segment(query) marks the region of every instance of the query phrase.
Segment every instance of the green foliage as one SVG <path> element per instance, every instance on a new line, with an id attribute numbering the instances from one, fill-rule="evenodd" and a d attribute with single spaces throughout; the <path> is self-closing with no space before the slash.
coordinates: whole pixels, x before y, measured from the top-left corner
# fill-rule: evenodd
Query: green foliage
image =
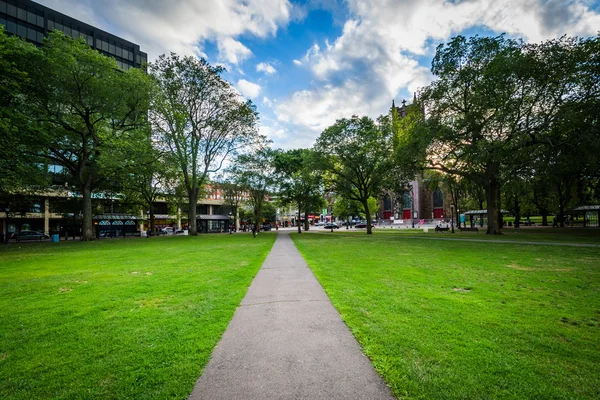
<path id="1" fill-rule="evenodd" d="M 393 171 L 392 150 L 392 132 L 389 119 L 380 117 L 377 124 L 369 118 L 353 116 L 349 119 L 341 119 L 321 133 L 315 145 L 315 151 L 318 156 L 319 168 L 326 173 L 330 184 L 335 193 L 351 200 L 359 201 L 363 206 L 367 220 L 367 234 L 371 234 L 371 211 L 368 202 L 369 198 L 378 196 L 387 184 Z"/>
<path id="2" fill-rule="evenodd" d="M 284 207 L 292 205 L 296 207 L 299 214 L 305 213 L 305 230 L 308 225 L 308 213 L 312 211 L 319 210 L 324 204 L 323 189 L 323 178 L 321 173 L 315 166 L 317 162 L 315 152 L 309 149 L 296 149 L 287 151 L 279 150 L 275 151 L 273 161 L 278 187 L 279 203 Z M 300 225 L 298 225 L 298 232 L 301 233 Z"/>
<path id="3" fill-rule="evenodd" d="M 156 137 L 156 142 L 163 146 L 162 151 L 170 154 L 179 171 L 180 179 L 186 188 L 189 204 L 196 204 L 200 194 L 211 175 L 220 171 L 226 159 L 236 155 L 239 151 L 255 144 L 259 137 L 256 127 L 258 115 L 250 101 L 244 102 L 235 89 L 220 76 L 224 69 L 220 67 L 213 67 L 205 60 L 190 56 L 182 57 L 172 54 L 168 56 L 160 56 L 156 62 L 149 65 L 150 71 L 158 87 L 158 93 L 153 99 L 150 118 Z M 196 207 L 188 207 L 188 220 L 190 224 L 190 234 L 196 235 Z"/>
<path id="4" fill-rule="evenodd" d="M 537 44 L 527 44 L 501 36 L 493 38 L 481 37 L 466 38 L 458 36 L 445 45 L 439 45 L 432 64 L 432 72 L 439 78 L 421 92 L 420 100 L 429 118 L 418 126 L 428 139 L 427 167 L 460 176 L 486 189 L 486 205 L 488 209 L 488 233 L 499 233 L 497 213 L 502 185 L 517 174 L 534 174 L 555 164 L 561 165 L 560 169 L 585 170 L 586 157 L 582 157 L 579 161 L 567 155 L 562 146 L 573 141 L 585 147 L 596 142 L 576 124 L 571 124 L 572 130 L 566 129 L 569 124 L 561 123 L 567 110 L 577 109 L 578 120 L 585 121 L 587 130 L 597 125 L 597 118 L 586 118 L 582 110 L 584 105 L 596 103 L 598 98 L 597 81 L 593 79 L 597 74 L 598 38 L 580 39 L 566 37 Z M 572 173 L 567 173 L 563 183 L 574 181 Z M 564 136 L 562 141 L 553 136 L 559 133 Z"/>
<path id="5" fill-rule="evenodd" d="M 4 27 L 0 25 L 0 172 L 0 195 L 17 191 L 32 190 L 48 184 L 47 177 L 43 170 L 43 161 L 35 155 L 30 156 L 25 153 L 25 149 L 20 140 L 20 132 L 29 126 L 27 117 L 18 111 L 18 107 L 21 94 L 29 88 L 31 82 L 25 66 L 37 62 L 41 55 L 40 49 L 15 36 L 7 36 L 4 31 Z"/>
<path id="6" fill-rule="evenodd" d="M 28 83 L 20 92 L 15 107 L 20 116 L 28 121 L 27 127 L 20 130 L 18 139 L 21 148 L 26 155 L 46 159 L 48 163 L 60 165 L 66 170 L 69 181 L 83 196 L 83 235 L 86 240 L 93 239 L 91 195 L 92 191 L 102 189 L 112 175 L 122 167 L 125 161 L 120 150 L 135 140 L 134 132 L 146 123 L 149 95 L 152 87 L 150 79 L 141 71 L 134 69 L 125 72 L 117 70 L 115 61 L 90 48 L 83 40 L 74 40 L 55 30 L 46 38 L 43 46 L 27 64 L 18 66 L 28 74 Z"/>
<path id="7" fill-rule="evenodd" d="M 252 210 L 252 223 L 259 227 L 262 223 L 263 213 L 267 201 L 267 197 L 273 190 L 276 180 L 273 167 L 273 163 L 274 151 L 265 145 L 252 153 L 238 156 L 235 162 L 230 169 L 230 174 L 234 180 L 247 189 L 249 194 L 249 204 Z"/>

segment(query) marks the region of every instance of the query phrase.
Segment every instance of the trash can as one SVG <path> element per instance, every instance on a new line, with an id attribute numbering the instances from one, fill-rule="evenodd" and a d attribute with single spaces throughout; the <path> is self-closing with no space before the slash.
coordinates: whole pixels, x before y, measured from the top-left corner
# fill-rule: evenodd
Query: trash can
<path id="1" fill-rule="evenodd" d="M 59 241 L 59 234 L 51 234 L 51 242 L 54 243 L 58 243 Z"/>

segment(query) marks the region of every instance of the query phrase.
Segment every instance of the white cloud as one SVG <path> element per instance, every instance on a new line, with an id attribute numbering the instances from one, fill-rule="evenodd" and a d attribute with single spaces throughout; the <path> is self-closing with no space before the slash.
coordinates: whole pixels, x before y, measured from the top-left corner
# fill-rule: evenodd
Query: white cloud
<path id="1" fill-rule="evenodd" d="M 263 62 L 260 63 L 256 65 L 256 71 L 263 72 L 268 75 L 275 74 L 277 71 L 271 64 Z"/>
<path id="2" fill-rule="evenodd" d="M 243 60 L 243 56 L 248 54 L 239 46 L 231 42 L 236 37 L 247 34 L 262 38 L 275 34 L 279 28 L 288 24 L 294 9 L 289 0 L 246 0 L 242 2 L 234 0 L 178 0 L 177 2 L 161 0 L 102 0 L 38 0 L 43 4 L 66 14 L 123 37 L 141 45 L 141 50 L 148 53 L 151 60 L 164 53 L 175 52 L 181 54 L 199 54 L 203 51 L 202 43 L 207 40 L 215 41 L 219 49 L 223 49 L 224 61 Z"/>
<path id="3" fill-rule="evenodd" d="M 251 56 L 252 52 L 245 46 L 240 42 L 232 38 L 228 37 L 218 42 L 219 57 L 233 64 L 237 64 Z"/>
<path id="4" fill-rule="evenodd" d="M 294 60 L 295 65 L 308 65 L 315 79 L 311 88 L 295 92 L 275 106 L 275 110 L 279 120 L 302 128 L 316 136 L 338 118 L 349 117 L 353 114 L 376 116 L 388 111 L 392 99 L 400 93 L 411 93 L 430 82 L 432 78 L 428 68 L 418 64 L 416 56 L 432 57 L 436 45 L 469 28 L 483 26 L 493 31 L 536 41 L 559 36 L 565 33 L 576 35 L 594 35 L 600 24 L 600 15 L 586 6 L 588 0 L 467 0 L 461 1 L 435 0 L 347 0 L 351 16 L 345 23 L 341 34 L 334 42 L 314 43 L 301 60 Z"/>
<path id="5" fill-rule="evenodd" d="M 262 100 L 262 104 L 263 104 L 268 107 L 272 107 L 273 103 L 268 97 L 264 96 Z"/>
<path id="6" fill-rule="evenodd" d="M 258 97 L 261 91 L 261 86 L 255 83 L 250 82 L 244 79 L 242 79 L 237 82 L 237 88 L 239 92 L 243 95 L 252 99 L 254 99 Z"/>

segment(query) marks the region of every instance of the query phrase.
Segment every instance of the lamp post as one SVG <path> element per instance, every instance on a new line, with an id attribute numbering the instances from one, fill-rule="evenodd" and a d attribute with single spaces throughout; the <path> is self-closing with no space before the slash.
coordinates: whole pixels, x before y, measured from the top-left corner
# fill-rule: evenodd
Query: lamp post
<path id="1" fill-rule="evenodd" d="M 452 204 L 450 205 L 451 211 L 451 232 L 454 233 L 455 233 L 454 228 L 454 204 Z"/>
<path id="2" fill-rule="evenodd" d="M 333 215 L 333 211 L 331 214 L 330 225 L 331 229 L 331 233 L 333 233 L 334 226 L 333 223 L 334 225 L 333 220 L 334 216 Z"/>

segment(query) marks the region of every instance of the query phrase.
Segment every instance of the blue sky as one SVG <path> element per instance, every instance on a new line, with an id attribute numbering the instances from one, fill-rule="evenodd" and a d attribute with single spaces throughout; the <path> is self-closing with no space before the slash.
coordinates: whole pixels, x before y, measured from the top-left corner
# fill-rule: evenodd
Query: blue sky
<path id="1" fill-rule="evenodd" d="M 600 0 L 303 0 L 44 0 L 37 0 L 45 5 L 140 44 L 151 60 L 169 51 L 206 57 L 210 63 L 224 65 L 227 69 L 225 77 L 239 92 L 257 105 L 261 120 L 260 131 L 273 140 L 275 147 L 292 148 L 312 146 L 319 133 L 337 119 L 355 114 L 375 117 L 388 112 L 392 100 L 412 99 L 413 93 L 433 80 L 428 69 L 436 46 L 456 35 L 495 35 L 501 33 L 535 42 L 564 35 L 588 36 L 597 34 L 600 29 Z"/>

